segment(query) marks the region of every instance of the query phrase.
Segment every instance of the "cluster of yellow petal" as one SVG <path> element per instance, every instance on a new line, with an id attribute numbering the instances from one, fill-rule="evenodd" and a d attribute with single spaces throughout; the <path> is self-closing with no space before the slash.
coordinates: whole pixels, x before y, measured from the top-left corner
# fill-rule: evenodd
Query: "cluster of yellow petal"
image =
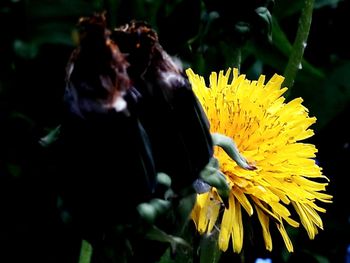
<path id="1" fill-rule="evenodd" d="M 233 249 L 237 254 L 241 251 L 243 243 L 243 227 L 241 206 L 251 217 L 255 210 L 261 225 L 264 241 L 267 250 L 272 250 L 272 241 L 269 227 L 270 221 L 276 225 L 283 239 L 288 251 L 293 251 L 293 246 L 284 225 L 285 222 L 294 227 L 299 227 L 299 222 L 291 218 L 290 208 L 294 208 L 299 217 L 301 223 L 306 230 L 310 239 L 314 238 L 319 229 L 324 228 L 318 212 L 325 212 L 325 209 L 316 205 L 316 200 L 323 202 L 331 202 L 332 197 L 324 192 L 329 181 L 322 173 L 322 169 L 316 163 L 314 158 L 317 151 L 315 145 L 299 142 L 310 137 L 314 134 L 310 127 L 317 119 L 308 116 L 308 111 L 302 104 L 302 98 L 297 98 L 287 103 L 282 95 L 288 88 L 281 88 L 284 78 L 276 73 L 265 85 L 265 76 L 261 75 L 257 81 L 247 80 L 243 74 L 239 75 L 237 69 L 222 71 L 218 74 L 214 72 L 210 75 L 210 84 L 207 88 L 204 78 L 196 74 L 189 68 L 186 72 L 193 88 L 207 115 L 211 126 L 211 132 L 220 133 L 230 137 L 234 140 L 243 156 L 258 168 L 254 170 L 245 170 L 237 165 L 221 148 L 215 148 L 215 157 L 220 161 L 220 169 L 225 175 L 230 185 L 229 208 L 221 209 L 220 198 L 215 189 L 207 193 L 198 195 L 196 204 L 192 212 L 192 217 L 200 233 L 210 233 L 215 225 L 219 225 L 220 230 L 218 242 L 220 250 L 226 251 L 231 237 Z"/>

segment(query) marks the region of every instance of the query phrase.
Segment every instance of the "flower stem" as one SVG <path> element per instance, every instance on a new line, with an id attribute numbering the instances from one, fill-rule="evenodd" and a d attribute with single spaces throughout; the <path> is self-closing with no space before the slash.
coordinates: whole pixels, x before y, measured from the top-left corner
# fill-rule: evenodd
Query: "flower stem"
<path id="1" fill-rule="evenodd" d="M 314 0 L 305 0 L 304 2 L 305 4 L 302 10 L 301 15 L 299 19 L 299 25 L 297 33 L 291 54 L 288 63 L 284 72 L 285 79 L 283 84 L 290 90 L 294 83 L 296 76 L 298 70 L 302 68 L 302 60 L 308 37 L 310 29 L 312 18 L 313 8 L 314 4 Z"/>

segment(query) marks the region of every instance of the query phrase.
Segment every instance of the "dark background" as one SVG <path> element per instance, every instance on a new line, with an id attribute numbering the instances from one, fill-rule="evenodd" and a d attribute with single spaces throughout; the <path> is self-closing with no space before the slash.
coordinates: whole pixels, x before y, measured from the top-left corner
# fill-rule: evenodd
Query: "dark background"
<path id="1" fill-rule="evenodd" d="M 48 131 L 60 123 L 66 63 L 75 45 L 73 30 L 79 17 L 97 11 L 106 10 L 110 28 L 118 26 L 132 19 L 145 20 L 157 30 L 161 43 L 168 52 L 182 60 L 185 68 L 192 67 L 195 72 L 208 76 L 211 71 L 224 70 L 228 67 L 237 65 L 237 54 L 241 52 L 241 72 L 247 74 L 249 79 L 255 79 L 261 74 L 266 74 L 268 78 L 277 73 L 282 75 L 287 64 L 298 25 L 298 21 L 304 1 L 298 0 L 261 1 L 187 0 L 162 1 L 158 0 L 141 1 L 137 0 L 1 0 L 0 5 L 0 250 L 1 262 L 77 262 L 80 244 L 62 224 L 57 217 L 57 200 L 54 193 L 55 183 L 45 173 L 44 160 L 36 158 L 40 153 L 36 141 Z M 296 262 L 302 259 L 312 262 L 345 262 L 346 246 L 350 244 L 348 179 L 350 174 L 347 166 L 350 162 L 350 135 L 348 126 L 350 109 L 350 58 L 348 34 L 350 1 L 317 0 L 314 6 L 313 19 L 302 65 L 287 99 L 303 96 L 305 105 L 318 120 L 314 126 L 315 134 L 309 141 L 319 149 L 317 157 L 325 175 L 331 180 L 327 191 L 334 196 L 333 204 L 321 204 L 328 210 L 322 217 L 324 221 L 324 229 L 312 242 L 307 238 L 306 231 L 290 230 L 296 252 L 291 255 L 285 252 L 280 240 L 274 240 L 274 253 L 267 253 L 259 246 L 252 255 L 276 258 L 276 262 Z M 255 13 L 257 7 L 266 7 L 273 20 L 267 22 Z M 227 252 L 221 260 L 228 263 L 233 255 Z"/>

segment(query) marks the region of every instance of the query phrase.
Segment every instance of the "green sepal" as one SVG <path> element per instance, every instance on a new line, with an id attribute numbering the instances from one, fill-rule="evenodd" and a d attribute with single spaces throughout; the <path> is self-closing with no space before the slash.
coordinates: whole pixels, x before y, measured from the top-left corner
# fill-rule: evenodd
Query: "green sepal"
<path id="1" fill-rule="evenodd" d="M 222 134 L 218 133 L 213 133 L 212 136 L 213 144 L 222 148 L 238 165 L 244 169 L 249 170 L 254 170 L 257 168 L 256 167 L 248 163 L 248 162 L 240 153 L 237 147 L 235 142 L 230 138 Z"/>
<path id="2" fill-rule="evenodd" d="M 216 188 L 218 192 L 226 207 L 228 206 L 228 198 L 230 191 L 230 187 L 228 183 L 224 174 L 219 170 L 219 166 L 218 161 L 216 158 L 212 158 L 206 166 L 201 172 L 200 174 L 200 178 L 206 183 L 211 186 Z"/>
<path id="3" fill-rule="evenodd" d="M 216 188 L 219 191 L 223 191 L 221 192 L 225 193 L 229 190 L 229 186 L 225 177 L 220 171 L 216 165 L 218 161 L 214 158 L 212 158 L 205 168 L 201 171 L 200 176 L 200 178 L 211 186 Z"/>

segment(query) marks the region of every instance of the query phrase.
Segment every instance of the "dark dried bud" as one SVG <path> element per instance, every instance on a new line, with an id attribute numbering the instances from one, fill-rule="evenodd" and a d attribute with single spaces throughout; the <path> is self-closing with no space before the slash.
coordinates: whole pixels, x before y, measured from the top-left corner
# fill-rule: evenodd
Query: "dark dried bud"
<path id="1" fill-rule="evenodd" d="M 116 29 L 112 33 L 111 37 L 125 54 L 130 65 L 128 69 L 129 75 L 135 87 L 142 94 L 142 100 L 140 104 L 140 119 L 150 139 L 158 172 L 163 172 L 169 175 L 173 181 L 173 188 L 177 194 L 188 189 L 199 175 L 200 170 L 207 164 L 212 154 L 212 145 L 207 120 L 192 90 L 189 82 L 183 71 L 180 61 L 170 56 L 163 48 L 159 42 L 157 34 L 148 24 L 143 22 L 131 21 L 130 23 Z"/>
<path id="2" fill-rule="evenodd" d="M 65 100 L 71 112 L 83 116 L 87 113 L 92 112 L 104 112 L 114 108 L 118 111 L 122 110 L 127 106 L 122 97 L 125 92 L 129 89 L 130 85 L 127 70 L 128 64 L 118 47 L 110 38 L 110 32 L 106 27 L 106 19 L 104 13 L 100 14 L 94 14 L 93 16 L 80 18 L 78 25 L 80 34 L 79 41 L 79 45 L 73 52 L 67 66 L 67 86 Z"/>
<path id="3" fill-rule="evenodd" d="M 77 23 L 77 27 L 79 34 L 80 39 L 80 43 L 85 40 L 89 40 L 93 42 L 97 41 L 98 39 L 103 40 L 104 38 L 109 36 L 110 32 L 106 27 L 106 18 L 104 13 L 95 13 L 94 15 L 86 17 L 81 17 Z"/>
<path id="4" fill-rule="evenodd" d="M 131 74 L 135 76 L 143 74 L 149 64 L 155 46 L 158 42 L 158 35 L 146 22 L 133 20 L 129 23 L 122 26 L 114 30 L 111 37 L 118 45 L 123 53 L 127 54 L 127 59 L 131 66 L 130 70 Z"/>
<path id="5" fill-rule="evenodd" d="M 114 30 L 111 37 L 119 46 L 122 52 L 127 55 L 127 59 L 130 64 L 129 73 L 131 78 L 136 82 L 141 77 L 145 81 L 152 84 L 147 87 L 151 89 L 149 92 L 153 93 L 154 84 L 158 84 L 161 90 L 170 96 L 169 91 L 170 90 L 186 86 L 188 86 L 187 79 L 184 75 L 180 60 L 176 60 L 168 55 L 159 42 L 157 33 L 145 22 L 137 21 L 131 21 L 130 23 L 122 26 Z"/>

